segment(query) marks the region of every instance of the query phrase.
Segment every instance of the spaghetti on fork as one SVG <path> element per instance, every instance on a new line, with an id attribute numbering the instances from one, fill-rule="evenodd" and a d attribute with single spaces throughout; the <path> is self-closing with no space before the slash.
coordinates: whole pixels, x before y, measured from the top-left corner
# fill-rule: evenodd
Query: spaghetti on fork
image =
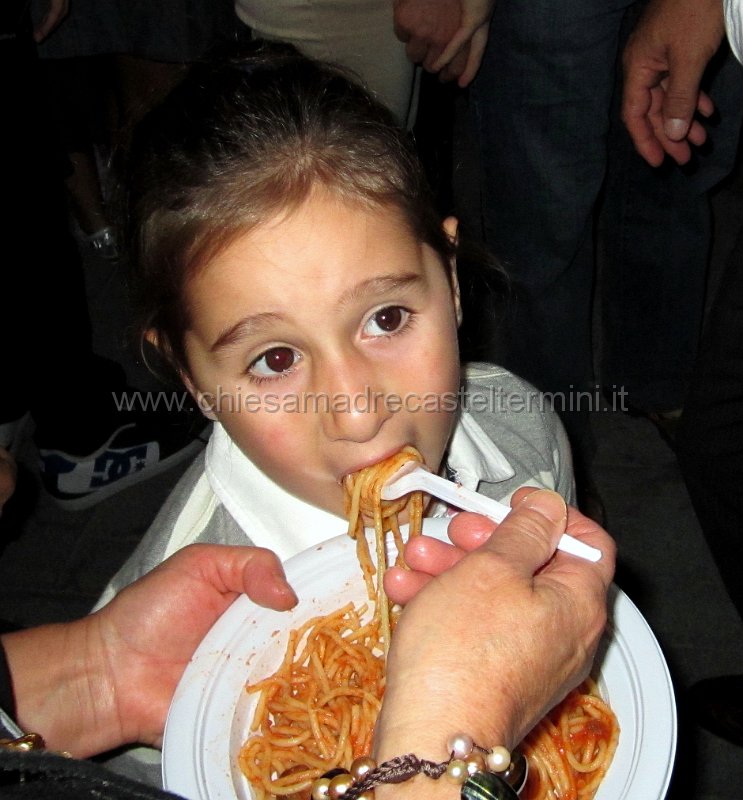
<path id="1" fill-rule="evenodd" d="M 413 446 L 407 446 L 389 458 L 346 476 L 344 480 L 346 514 L 348 518 L 348 534 L 357 542 L 357 555 L 366 584 L 369 599 L 376 603 L 376 610 L 381 620 L 381 634 L 386 655 L 389 648 L 391 632 L 389 605 L 383 586 L 384 573 L 387 567 L 386 532 L 392 531 L 397 552 L 396 565 L 404 566 L 403 550 L 404 544 L 398 521 L 398 515 L 407 508 L 409 513 L 409 537 L 421 535 L 424 506 L 424 496 L 422 492 L 415 492 L 392 501 L 381 500 L 382 486 L 406 463 L 412 461 L 424 463 L 420 453 Z M 373 520 L 376 551 L 376 569 L 372 559 L 365 534 L 364 519 Z"/>
<path id="2" fill-rule="evenodd" d="M 402 537 L 397 515 L 408 508 L 410 536 L 421 534 L 424 498 L 420 492 L 392 501 L 381 500 L 382 486 L 406 461 L 423 462 L 418 450 L 408 446 L 391 457 L 344 478 L 349 535 L 356 540 L 356 550 L 373 612 L 370 621 L 364 622 L 369 606 L 354 607 L 351 603 L 333 613 L 308 620 L 301 628 L 290 632 L 286 653 L 279 669 L 271 677 L 247 687 L 248 693 L 261 693 L 251 727 L 252 734 L 240 752 L 240 767 L 260 800 L 272 797 L 303 797 L 315 779 L 330 769 L 347 764 L 371 751 L 371 741 L 384 690 L 386 657 L 391 635 L 390 607 L 382 584 L 387 563 L 386 534 L 391 530 L 398 552 L 396 563 L 404 566 Z M 372 558 L 365 533 L 365 520 L 373 521 L 376 544 L 376 567 Z"/>

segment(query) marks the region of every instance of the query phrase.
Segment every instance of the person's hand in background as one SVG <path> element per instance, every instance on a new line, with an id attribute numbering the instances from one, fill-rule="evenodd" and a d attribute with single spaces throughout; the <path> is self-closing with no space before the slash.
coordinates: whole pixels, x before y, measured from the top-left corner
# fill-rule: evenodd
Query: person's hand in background
<path id="1" fill-rule="evenodd" d="M 721 44 L 724 34 L 722 0 L 651 0 L 631 35 L 623 53 L 624 86 L 622 104 L 622 118 L 638 152 L 651 166 L 660 166 L 666 154 L 680 164 L 688 162 L 691 157 L 691 146 L 701 146 L 706 140 L 706 129 L 694 115 L 709 117 L 714 111 L 714 103 L 699 87 L 707 65 Z"/>
<path id="2" fill-rule="evenodd" d="M 394 26 L 397 37 L 406 44 L 406 52 L 411 61 L 419 63 L 429 72 L 438 73 L 442 80 L 456 80 L 461 87 L 468 85 L 477 73 L 487 42 L 494 0 L 462 0 L 456 3 L 445 0 L 394 0 Z"/>
<path id="3" fill-rule="evenodd" d="M 69 0 L 48 0 L 47 9 L 44 15 L 34 28 L 33 34 L 34 40 L 38 43 L 42 42 L 48 35 L 54 31 L 65 18 L 69 12 Z"/>

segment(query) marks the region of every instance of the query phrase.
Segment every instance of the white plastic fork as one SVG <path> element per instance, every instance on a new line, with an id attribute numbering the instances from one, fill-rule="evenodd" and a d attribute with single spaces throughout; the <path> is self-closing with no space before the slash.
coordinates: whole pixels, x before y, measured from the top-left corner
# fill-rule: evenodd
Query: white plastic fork
<path id="1" fill-rule="evenodd" d="M 470 511 L 482 514 L 497 522 L 501 522 L 510 512 L 511 508 L 497 501 L 481 495 L 458 484 L 436 475 L 413 460 L 404 464 L 386 483 L 382 489 L 381 495 L 383 500 L 392 500 L 414 491 L 421 491 L 445 501 L 462 510 Z M 593 562 L 600 560 L 602 556 L 601 551 L 565 533 L 559 541 L 557 549 Z"/>

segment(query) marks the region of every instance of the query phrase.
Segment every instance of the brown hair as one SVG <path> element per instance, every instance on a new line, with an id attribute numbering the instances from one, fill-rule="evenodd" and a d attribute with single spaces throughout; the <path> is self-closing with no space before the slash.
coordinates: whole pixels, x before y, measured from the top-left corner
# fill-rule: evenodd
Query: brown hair
<path id="1" fill-rule="evenodd" d="M 317 184 L 350 201 L 373 206 L 393 204 L 400 208 L 415 235 L 449 261 L 454 245 L 445 237 L 417 157 L 405 132 L 398 128 L 391 114 L 340 69 L 305 58 L 289 45 L 260 43 L 248 53 L 194 66 L 182 83 L 138 125 L 130 144 L 126 167 L 126 239 L 131 245 L 132 287 L 139 316 L 139 332 L 154 331 L 161 352 L 175 369 L 188 372 L 182 338 L 190 323 L 185 291 L 188 279 L 238 236 L 279 213 L 299 206 Z"/>

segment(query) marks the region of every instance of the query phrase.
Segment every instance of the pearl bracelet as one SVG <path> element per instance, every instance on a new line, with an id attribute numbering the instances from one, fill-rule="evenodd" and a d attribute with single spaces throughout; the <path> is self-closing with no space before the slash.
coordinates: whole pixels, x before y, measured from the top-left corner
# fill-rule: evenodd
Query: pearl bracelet
<path id="1" fill-rule="evenodd" d="M 421 773 L 436 780 L 444 774 L 450 782 L 461 786 L 461 799 L 466 800 L 518 800 L 518 794 L 524 786 L 527 775 L 527 763 L 523 754 L 516 752 L 512 755 L 505 747 L 481 748 L 466 734 L 459 733 L 448 739 L 447 746 L 450 756 L 448 760 L 438 763 L 418 758 L 413 754 L 399 756 L 378 765 L 369 756 L 355 759 L 348 771 L 340 768 L 332 770 L 313 782 L 311 792 L 312 800 L 373 800 L 375 787 L 381 784 L 401 783 Z"/>

